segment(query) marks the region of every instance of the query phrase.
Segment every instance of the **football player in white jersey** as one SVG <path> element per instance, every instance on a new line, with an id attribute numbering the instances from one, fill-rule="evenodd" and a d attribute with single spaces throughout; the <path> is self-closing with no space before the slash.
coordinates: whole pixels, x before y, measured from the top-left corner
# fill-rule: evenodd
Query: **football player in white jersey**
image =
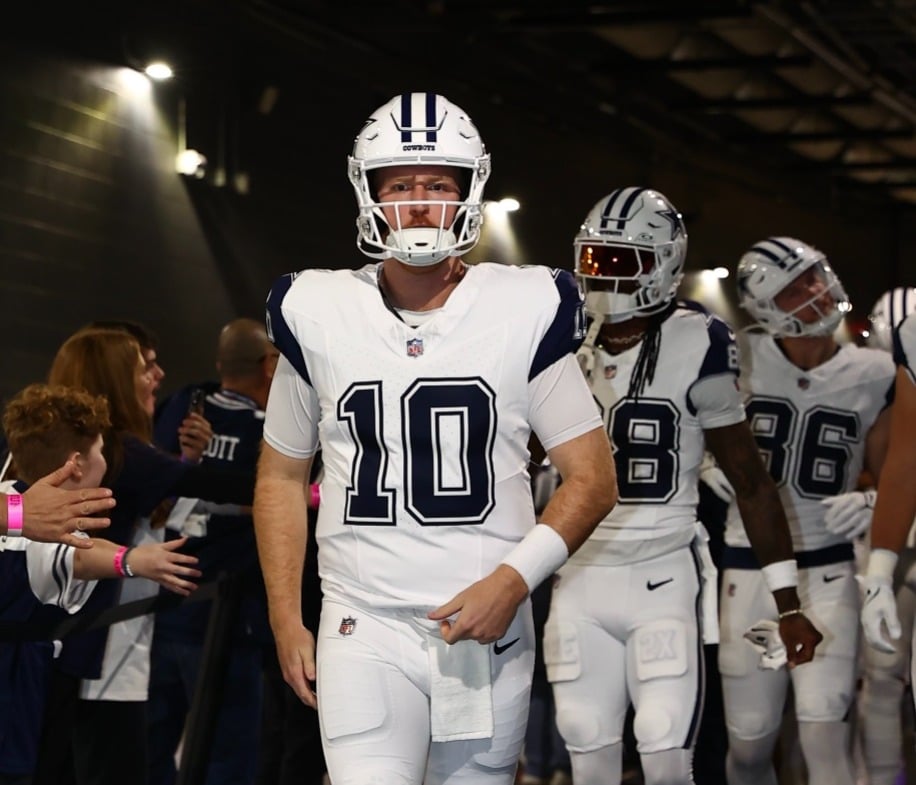
<path id="1" fill-rule="evenodd" d="M 870 785 L 893 785 L 900 771 L 903 758 L 901 716 L 901 702 L 908 675 L 911 653 L 911 640 L 916 614 L 916 595 L 906 579 L 916 573 L 916 549 L 908 545 L 903 551 L 894 571 L 894 590 L 902 631 L 901 637 L 891 642 L 893 651 L 866 645 L 862 649 L 865 669 L 859 703 L 863 757 Z M 875 303 L 869 315 L 868 345 L 889 352 L 893 351 L 892 333 L 909 314 L 916 312 L 916 287 L 895 287 L 884 292 Z M 874 506 L 874 491 L 870 491 L 870 503 Z M 914 532 L 912 526 L 907 543 L 911 542 Z"/>
<path id="2" fill-rule="evenodd" d="M 883 651 L 892 651 L 892 641 L 900 637 L 901 629 L 894 597 L 892 580 L 898 554 L 903 549 L 916 513 L 916 484 L 912 481 L 916 473 L 916 314 L 910 314 L 894 331 L 894 358 L 897 363 L 895 401 L 892 416 L 891 433 L 884 469 L 880 478 L 871 531 L 871 551 L 863 583 L 866 591 L 861 618 L 866 640 L 871 645 Z"/>
<path id="3" fill-rule="evenodd" d="M 255 500 L 256 533 L 283 675 L 306 703 L 317 705 L 330 778 L 336 783 L 512 783 L 525 730 L 534 654 L 529 592 L 576 550 L 617 499 L 610 444 L 573 354 L 585 334 L 582 298 L 572 274 L 547 268 L 481 264 L 469 267 L 460 259 L 480 235 L 482 191 L 491 165 L 477 130 L 462 109 L 433 93 L 406 93 L 375 110 L 356 138 L 348 172 L 359 202 L 358 247 L 377 262 L 356 270 L 308 270 L 279 280 L 268 297 L 268 327 L 282 355 L 270 392 Z M 317 536 L 324 599 L 317 644 L 300 620 L 300 577 L 306 534 L 306 499 L 310 460 L 320 441 L 325 462 Z M 536 523 L 527 471 L 529 435 L 534 432 L 564 480 Z"/>
<path id="4" fill-rule="evenodd" d="M 692 783 L 692 751 L 700 720 L 704 690 L 702 631 L 704 619 L 716 638 L 715 572 L 697 516 L 698 474 L 706 444 L 741 490 L 742 507 L 761 562 L 775 565 L 776 573 L 794 568 L 789 534 L 775 488 L 760 459 L 748 427 L 737 385 L 738 355 L 729 326 L 697 305 L 674 301 L 686 255 L 687 235 L 680 214 L 662 193 L 630 186 L 612 192 L 592 207 L 574 241 L 577 272 L 586 292 L 586 310 L 593 321 L 579 355 L 612 441 L 617 467 L 619 503 L 559 573 L 545 633 L 545 659 L 557 706 L 559 728 L 570 752 L 575 785 L 620 783 L 624 718 L 630 701 L 635 707 L 634 729 L 646 784 Z M 781 629 L 795 663 L 809 660 L 820 637 L 802 613 L 792 578 L 774 584 L 777 606 L 786 613 Z M 712 605 L 703 602 L 705 582 Z"/>
<path id="5" fill-rule="evenodd" d="M 748 628 L 777 615 L 741 525 L 745 510 L 733 504 L 728 513 L 721 604 L 720 660 L 729 742 L 727 775 L 730 785 L 776 784 L 771 755 L 779 732 L 788 684 L 792 681 L 801 748 L 812 785 L 853 785 L 853 770 L 849 754 L 847 717 L 855 694 L 858 600 L 852 543 L 857 521 L 868 514 L 864 495 L 854 489 L 864 467 L 878 477 L 886 443 L 894 366 L 885 352 L 837 343 L 832 334 L 851 304 L 822 252 L 792 238 L 775 237 L 758 242 L 741 259 L 736 270 L 740 304 L 763 330 L 745 332 L 748 345 L 742 348 L 741 386 L 752 431 L 779 492 L 788 517 L 798 566 L 802 607 L 826 637 L 811 663 L 791 670 L 761 667 L 761 656 L 743 639 Z"/>

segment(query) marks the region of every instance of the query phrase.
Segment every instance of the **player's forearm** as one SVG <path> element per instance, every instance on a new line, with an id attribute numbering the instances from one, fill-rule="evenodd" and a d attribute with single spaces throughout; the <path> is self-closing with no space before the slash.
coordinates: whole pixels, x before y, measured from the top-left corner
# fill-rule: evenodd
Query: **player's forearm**
<path id="1" fill-rule="evenodd" d="M 878 492 L 871 527 L 871 549 L 886 549 L 898 553 L 903 550 L 911 527 L 916 516 L 916 495 L 912 487 L 916 473 L 916 446 L 910 444 L 906 450 L 901 450 L 894 454 L 889 453 L 889 459 L 885 462 L 878 486 Z"/>
<path id="2" fill-rule="evenodd" d="M 308 534 L 305 485 L 289 478 L 259 477 L 256 485 L 253 512 L 258 553 L 265 584 L 272 624 L 301 623 L 301 580 Z"/>

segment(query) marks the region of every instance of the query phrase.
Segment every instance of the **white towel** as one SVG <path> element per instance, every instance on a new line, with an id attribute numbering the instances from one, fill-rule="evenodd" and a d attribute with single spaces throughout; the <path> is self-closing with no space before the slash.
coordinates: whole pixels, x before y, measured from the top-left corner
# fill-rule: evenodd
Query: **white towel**
<path id="1" fill-rule="evenodd" d="M 449 645 L 436 633 L 427 634 L 430 676 L 431 739 L 435 742 L 491 738 L 494 730 L 490 660 L 490 648 L 472 640 L 465 640 Z"/>
<path id="2" fill-rule="evenodd" d="M 699 522 L 695 522 L 695 528 L 694 549 L 701 561 L 702 640 L 704 644 L 719 644 L 718 594 L 717 575 L 717 569 L 712 559 L 708 544 L 710 538 L 704 526 Z"/>

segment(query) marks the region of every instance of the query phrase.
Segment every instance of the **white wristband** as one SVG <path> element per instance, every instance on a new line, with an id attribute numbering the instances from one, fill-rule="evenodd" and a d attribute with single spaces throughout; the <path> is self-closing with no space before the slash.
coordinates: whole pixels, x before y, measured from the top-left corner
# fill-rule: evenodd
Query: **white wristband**
<path id="1" fill-rule="evenodd" d="M 898 559 L 898 555 L 889 549 L 877 548 L 870 552 L 867 566 L 866 575 L 873 577 L 880 577 L 889 581 L 892 580 L 895 569 Z"/>
<path id="2" fill-rule="evenodd" d="M 796 560 L 792 559 L 768 564 L 762 567 L 762 572 L 764 580 L 770 592 L 775 592 L 781 589 L 798 587 L 798 572 Z"/>
<path id="3" fill-rule="evenodd" d="M 530 592 L 552 575 L 565 563 L 569 556 L 568 546 L 557 531 L 547 524 L 540 523 L 533 528 L 501 562 L 513 568 L 522 576 Z"/>

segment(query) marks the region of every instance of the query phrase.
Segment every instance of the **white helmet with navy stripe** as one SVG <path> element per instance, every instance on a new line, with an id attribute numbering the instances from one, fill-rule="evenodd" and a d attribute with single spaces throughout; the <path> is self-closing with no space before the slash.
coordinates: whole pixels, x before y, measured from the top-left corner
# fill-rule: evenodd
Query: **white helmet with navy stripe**
<path id="1" fill-rule="evenodd" d="M 916 287 L 895 287 L 883 293 L 875 303 L 869 315 L 870 328 L 867 342 L 870 347 L 882 349 L 886 351 L 892 351 L 892 335 L 893 331 L 905 317 L 916 311 Z"/>
<path id="2" fill-rule="evenodd" d="M 585 308 L 590 315 L 605 322 L 621 322 L 637 316 L 649 315 L 662 311 L 674 297 L 681 278 L 687 250 L 687 234 L 681 215 L 666 197 L 657 191 L 648 188 L 629 187 L 616 190 L 600 200 L 588 213 L 574 240 L 575 264 L 576 273 L 585 293 Z"/>
<path id="3" fill-rule="evenodd" d="M 771 237 L 757 243 L 741 257 L 737 267 L 737 285 L 740 304 L 752 318 L 771 334 L 778 337 L 796 337 L 832 334 L 851 307 L 850 301 L 839 279 L 830 266 L 823 252 L 799 240 L 789 237 Z M 787 311 L 779 307 L 776 302 L 778 295 L 798 277 L 812 268 L 819 282 L 809 298 Z"/>
<path id="4" fill-rule="evenodd" d="M 413 266 L 428 266 L 451 256 L 459 256 L 473 248 L 479 237 L 482 220 L 482 190 L 490 172 L 490 158 L 474 124 L 463 110 L 439 94 L 419 92 L 398 95 L 371 114 L 356 138 L 352 154 L 348 159 L 348 174 L 355 191 L 359 207 L 357 246 L 367 255 L 377 259 L 394 258 Z M 455 218 L 450 227 L 444 225 L 445 211 L 439 227 L 404 228 L 390 225 L 384 215 L 370 180 L 375 169 L 404 165 L 433 165 L 455 167 L 466 177 Z"/>

